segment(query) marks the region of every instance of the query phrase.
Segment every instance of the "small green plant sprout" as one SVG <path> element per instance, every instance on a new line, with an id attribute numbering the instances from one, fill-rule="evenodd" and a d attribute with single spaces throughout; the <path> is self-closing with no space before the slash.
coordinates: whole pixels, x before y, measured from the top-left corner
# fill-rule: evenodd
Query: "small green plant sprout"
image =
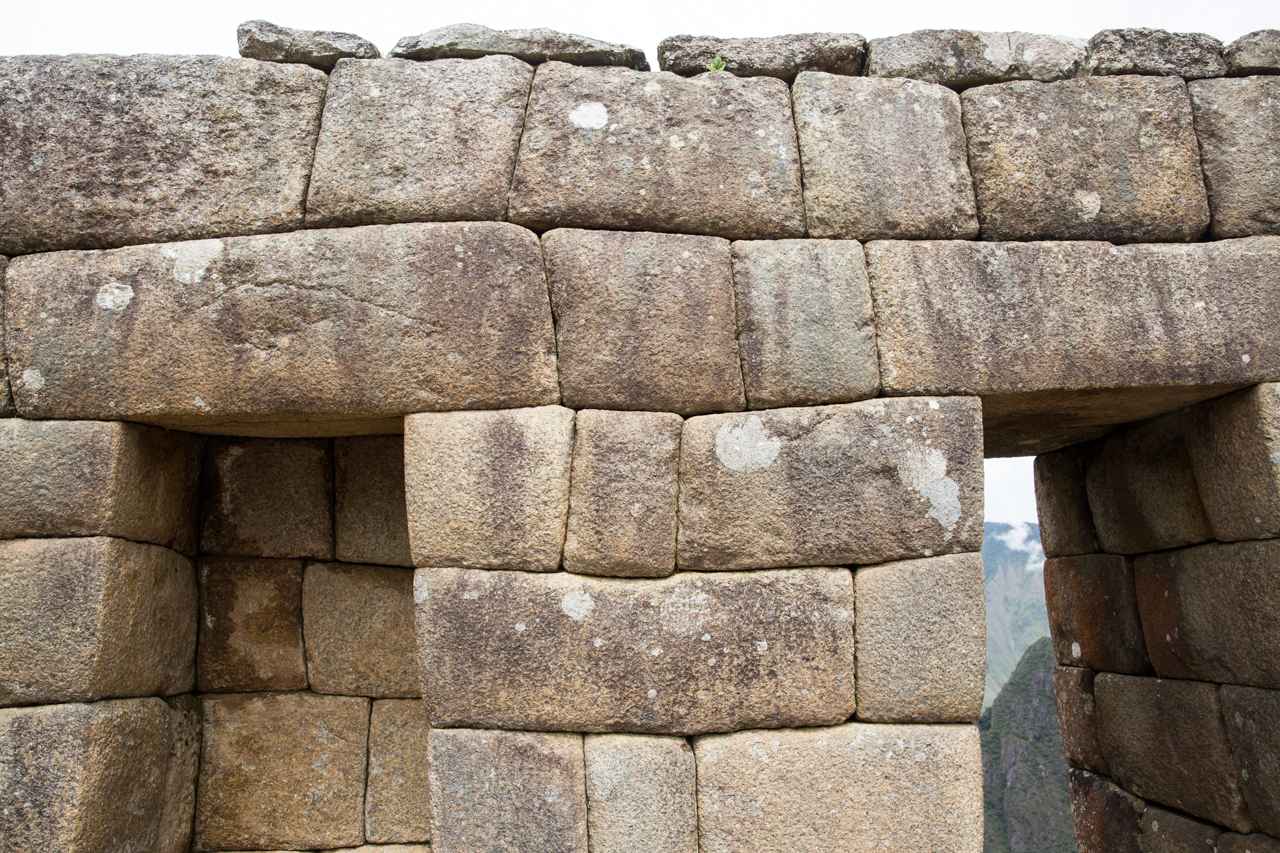
<path id="1" fill-rule="evenodd" d="M 722 71 L 726 70 L 726 64 L 720 56 L 716 56 L 712 61 L 712 62 L 705 66 L 710 71 Z"/>

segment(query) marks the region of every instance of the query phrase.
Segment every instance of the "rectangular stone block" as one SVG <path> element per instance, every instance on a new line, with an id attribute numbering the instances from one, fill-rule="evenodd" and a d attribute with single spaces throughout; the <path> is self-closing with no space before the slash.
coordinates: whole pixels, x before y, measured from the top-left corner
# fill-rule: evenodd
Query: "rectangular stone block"
<path id="1" fill-rule="evenodd" d="M 1120 555 L 1094 554 L 1047 559 L 1044 565 L 1045 597 L 1055 657 L 1059 665 L 1144 676 L 1152 672 L 1145 645 L 1136 592 L 1133 562 Z"/>
<path id="2" fill-rule="evenodd" d="M 932 83 L 899 78 L 852 77 L 816 72 L 799 73 L 793 88 L 793 103 L 802 158 L 807 234 L 816 237 L 838 237 L 862 240 L 889 239 L 971 239 L 979 234 L 973 186 L 967 161 L 960 98 L 948 88 Z"/>
<path id="3" fill-rule="evenodd" d="M 636 580 L 602 579 L 563 573 L 542 574 L 419 568 L 415 581 L 420 672 L 433 726 L 563 731 L 692 734 L 757 727 L 832 725 L 848 719 L 855 709 L 852 577 L 844 569 L 805 569 L 733 574 L 678 573 L 670 578 Z"/>
<path id="4" fill-rule="evenodd" d="M 585 736 L 584 747 L 589 836 L 592 853 L 650 853 L 656 851 L 675 853 L 699 853 L 695 755 L 685 739 L 647 735 L 610 734 Z"/>
<path id="5" fill-rule="evenodd" d="M 298 560 L 222 557 L 202 557 L 199 561 L 200 591 L 199 641 L 197 686 L 201 692 L 247 692 L 267 690 L 299 690 L 308 687 L 303 645 L 302 614 L 303 561 Z"/>
<path id="6" fill-rule="evenodd" d="M 738 333 L 742 350 L 743 375 L 748 406 L 757 409 L 850 402 L 876 396 L 880 383 L 871 297 L 862 247 L 855 241 L 790 240 L 786 241 L 739 241 L 732 244 L 734 286 L 736 291 Z"/>
<path id="7" fill-rule="evenodd" d="M 670 411 L 685 415 L 744 408 L 743 382 L 734 322 L 734 295 L 729 242 L 713 237 L 559 229 L 543 236 L 552 307 L 557 321 L 558 368 L 565 405 L 575 408 Z"/>
<path id="8" fill-rule="evenodd" d="M 553 330 L 540 252 L 535 235 L 508 223 L 458 223 L 373 226 L 123 248 L 107 252 L 35 254 L 12 262 L 6 278 L 6 342 L 18 411 L 26 418 L 126 419 L 209 433 L 296 435 L 397 433 L 405 412 L 530 405 L 558 402 Z"/>
<path id="9" fill-rule="evenodd" d="M 1198 80 L 1188 85 L 1193 111 L 1211 213 L 1210 234 L 1215 238 L 1238 237 L 1266 234 L 1280 234 L 1280 79 L 1266 75 L 1240 79 Z"/>
<path id="10" fill-rule="evenodd" d="M 1094 684 L 1096 673 L 1088 669 L 1060 665 L 1053 668 L 1053 692 L 1060 734 L 1066 759 L 1071 766 L 1107 776 L 1110 772 L 1099 741 Z"/>
<path id="11" fill-rule="evenodd" d="M 186 558 L 166 548 L 103 537 L 87 538 L 23 539 L 0 542 L 0 643 L 0 705 L 48 704 L 133 696 L 174 695 L 191 689 L 194 677 L 197 595 L 194 568 Z"/>
<path id="12" fill-rule="evenodd" d="M 1076 446 L 1037 456 L 1034 463 L 1034 483 L 1040 535 L 1045 555 L 1049 557 L 1070 556 L 1099 551 L 1096 529 L 1089 507 L 1084 475 L 1085 448 Z"/>
<path id="13" fill-rule="evenodd" d="M 1228 832 L 1219 836 L 1218 843 L 1214 853 L 1280 853 L 1280 839 L 1275 838 L 1260 834 L 1243 835 Z"/>
<path id="14" fill-rule="evenodd" d="M 686 79 L 666 72 L 646 73 L 617 68 L 585 68 L 549 61 L 536 70 L 510 197 L 508 219 L 538 231 L 566 227 L 682 232 L 738 239 L 800 237 L 805 233 L 801 177 L 790 95 L 785 82 L 769 77 L 740 78 L 727 73 Z"/>
<path id="15" fill-rule="evenodd" d="M 1085 78 L 1048 83 L 1021 81 L 974 88 L 960 95 L 983 240 L 1106 240 L 1116 243 L 1194 241 L 1203 233 L 1210 220 L 1187 84 L 1175 77 L 1118 76 Z"/>
<path id="16" fill-rule="evenodd" d="M 474 60 L 457 59 L 423 62 L 402 59 L 340 60 L 331 74 L 307 201 L 306 217 L 308 228 L 395 222 L 502 220 L 533 76 L 533 67 L 512 56 L 492 56 Z"/>
<path id="17" fill-rule="evenodd" d="M 11 417 L 14 413 L 14 408 L 5 353 L 3 320 L 4 314 L 4 277 L 8 262 L 7 258 L 0 256 L 0 417 Z"/>
<path id="18" fill-rule="evenodd" d="M 417 414 L 405 418 L 405 458 L 407 511 L 413 561 L 416 566 L 454 566 L 531 571 L 555 571 L 559 565 L 565 536 L 575 412 L 557 405 L 537 408 L 499 411 Z"/>
<path id="19" fill-rule="evenodd" d="M 984 571 L 981 554 L 960 554 L 891 563 L 858 569 L 855 576 L 857 610 L 856 647 L 857 673 L 857 711 L 859 720 L 874 722 L 973 722 L 980 716 L 985 683 L 986 624 Z"/>
<path id="20" fill-rule="evenodd" d="M 1139 840 L 1139 850 L 1143 853 L 1218 853 L 1216 843 L 1222 828 L 1149 804 L 1142 814 L 1142 834 Z"/>
<path id="21" fill-rule="evenodd" d="M 430 834 L 430 806 L 428 769 L 429 733 L 428 709 L 420 699 L 407 700 L 378 700 L 373 703 L 369 739 L 369 772 L 365 798 L 365 836 L 368 841 L 378 843 L 427 842 Z"/>
<path id="22" fill-rule="evenodd" d="M 160 824 L 158 830 L 159 842 L 155 848 L 156 853 L 187 853 L 191 848 L 202 734 L 203 702 L 197 694 L 185 694 L 165 700 L 168 707 L 170 749 L 164 785 Z"/>
<path id="23" fill-rule="evenodd" d="M 980 744 L 975 726 L 882 725 L 854 723 L 823 729 L 742 732 L 698 738 L 694 743 L 697 767 L 701 853 L 832 853 L 881 848 L 910 853 L 945 850 L 960 853 L 979 853 L 984 843 Z"/>
<path id="24" fill-rule="evenodd" d="M 959 90 L 977 86 L 1022 79 L 1049 81 L 1071 77 L 1085 57 L 1086 39 L 1018 32 L 989 32 L 949 29 L 936 29 L 871 40 L 868 45 L 867 76 L 909 78 L 937 83 Z"/>
<path id="25" fill-rule="evenodd" d="M 1142 816 L 1146 808 L 1146 803 L 1116 786 L 1109 778 L 1073 767 L 1067 771 L 1068 795 L 1071 805 L 1078 853 L 1146 853 L 1140 846 L 1142 831 Z"/>
<path id="26" fill-rule="evenodd" d="M 851 404 L 698 417 L 685 421 L 681 449 L 678 564 L 683 569 L 720 570 L 791 566 L 867 564 L 980 549 L 982 538 L 982 483 L 981 410 L 977 399 L 875 399 Z"/>
<path id="27" fill-rule="evenodd" d="M 675 570 L 679 447 L 683 421 L 678 415 L 667 413 L 582 410 L 576 416 L 568 518 L 564 552 L 564 569 L 581 574 L 639 577 L 663 577 Z"/>
<path id="28" fill-rule="evenodd" d="M 1223 685 L 1221 695 L 1223 715 L 1232 752 L 1243 793 L 1259 829 L 1272 836 L 1280 836 L 1280 691 Z"/>
<path id="29" fill-rule="evenodd" d="M 0 60 L 0 149 L 10 153 L 0 165 L 0 182 L 5 186 L 5 205 L 0 214 L 0 253 L 14 254 L 291 230 L 302 226 L 304 198 L 325 95 L 326 75 L 309 67 L 208 56 L 133 55 L 125 56 L 75 54 L 67 56 L 11 56 Z"/>
<path id="30" fill-rule="evenodd" d="M 334 441 L 335 510 L 334 517 L 336 558 L 345 562 L 403 566 L 412 566 L 406 510 L 403 436 L 366 436 L 356 438 L 339 438 Z"/>

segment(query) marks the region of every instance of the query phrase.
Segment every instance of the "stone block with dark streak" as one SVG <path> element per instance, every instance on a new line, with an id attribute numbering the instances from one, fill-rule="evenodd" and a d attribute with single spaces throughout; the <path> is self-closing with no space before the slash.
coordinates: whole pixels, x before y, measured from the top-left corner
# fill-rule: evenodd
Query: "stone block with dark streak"
<path id="1" fill-rule="evenodd" d="M 1125 557 L 1106 553 L 1047 559 L 1044 568 L 1044 581 L 1050 631 L 1058 664 L 1101 671 L 1145 675 L 1152 672 L 1145 645 L 1134 581 L 1133 562 Z"/>
<path id="2" fill-rule="evenodd" d="M 200 607 L 197 685 L 201 692 L 217 693 L 305 689 L 308 681 L 304 656 L 302 614 L 303 564 L 301 560 L 206 556 L 199 559 Z"/>

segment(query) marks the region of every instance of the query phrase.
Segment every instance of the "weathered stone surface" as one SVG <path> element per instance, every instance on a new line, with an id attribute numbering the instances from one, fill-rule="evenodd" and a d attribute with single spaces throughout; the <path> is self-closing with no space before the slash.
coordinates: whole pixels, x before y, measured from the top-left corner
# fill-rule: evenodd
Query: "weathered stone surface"
<path id="1" fill-rule="evenodd" d="M 809 236 L 872 239 L 972 238 L 978 234 L 973 184 L 966 158 L 960 100 L 954 92 L 935 84 L 903 79 L 854 78 L 806 71 L 797 77 L 793 90 L 796 123 L 803 160 L 805 213 Z"/>
<path id="2" fill-rule="evenodd" d="M 982 483 L 981 412 L 977 399 L 898 398 L 839 405 L 699 417 L 686 420 L 681 447 L 678 566 L 688 569 L 741 569 L 789 566 L 871 564 L 937 554 L 977 551 L 982 541 Z"/>
<path id="3" fill-rule="evenodd" d="M 1280 840 L 1261 834 L 1243 835 L 1228 832 L 1223 834 L 1219 837 L 1215 853 L 1280 853 Z"/>
<path id="4" fill-rule="evenodd" d="M 1178 33 L 1148 28 L 1105 29 L 1090 38 L 1080 73 L 1086 75 L 1169 75 L 1192 79 L 1224 76 L 1227 70 L 1223 57 L 1223 45 L 1219 40 L 1202 33 Z"/>
<path id="5" fill-rule="evenodd" d="M 0 705 L 46 704 L 131 696 L 172 695 L 191 689 L 194 677 L 197 596 L 195 573 L 189 560 L 169 549 L 103 537 L 87 538 L 23 539 L 0 542 L 0 650 Z"/>
<path id="6" fill-rule="evenodd" d="M 390 56 L 422 61 L 449 58 L 475 59 L 486 56 L 503 54 L 513 56 L 533 65 L 555 61 L 581 66 L 619 66 L 648 72 L 649 66 L 643 50 L 625 45 L 609 43 L 585 36 L 563 33 L 545 28 L 498 31 L 480 25 L 463 23 L 445 26 L 420 35 L 402 38 L 391 52 Z"/>
<path id="7" fill-rule="evenodd" d="M 8 262 L 7 258 L 0 256 L 0 417 L 9 417 L 15 414 L 5 353 L 3 320 L 4 314 L 4 277 Z"/>
<path id="8" fill-rule="evenodd" d="M 455 566 L 532 571 L 555 571 L 560 564 L 568 507 L 574 411 L 557 406 L 485 412 L 422 413 L 405 418 L 405 459 L 407 511 L 413 561 L 416 566 Z"/>
<path id="9" fill-rule="evenodd" d="M 363 806 L 370 710 L 369 699 L 296 693 L 204 697 L 203 745 L 194 836 L 194 850 L 317 848 L 349 847 L 363 843 Z"/>
<path id="10" fill-rule="evenodd" d="M 1142 834 L 1137 844 L 1141 853 L 1217 853 L 1216 844 L 1221 828 L 1149 804 L 1142 813 Z"/>
<path id="11" fill-rule="evenodd" d="M 335 475 L 335 551 L 337 559 L 345 562 L 403 566 L 411 566 L 406 509 L 403 436 L 366 436 L 355 438 L 339 438 L 334 441 Z"/>
<path id="12" fill-rule="evenodd" d="M 335 563 L 312 563 L 307 566 L 303 585 L 302 606 L 307 668 L 311 689 L 318 693 L 361 695 L 379 698 L 420 696 L 415 659 L 413 573 L 403 568 Z"/>
<path id="13" fill-rule="evenodd" d="M 742 409 L 745 403 L 734 316 L 734 294 L 729 242 L 715 237 L 563 229 L 548 233 L 543 239 L 552 306 L 557 322 L 558 366 L 565 405 L 575 408 L 630 409 L 675 412 L 684 415 Z"/>
<path id="14" fill-rule="evenodd" d="M 126 248 L 104 253 L 59 253 L 24 257 L 11 263 L 6 277 L 7 345 L 18 410 L 25 417 L 127 419 L 210 432 L 311 435 L 400 431 L 400 415 L 415 411 L 542 404 L 557 401 L 553 329 L 538 243 L 531 233 L 506 223 L 450 223 L 376 226 Z"/>
<path id="15" fill-rule="evenodd" d="M 1041 541 L 1046 557 L 1069 556 L 1099 551 L 1096 531 L 1089 507 L 1084 474 L 1084 453 L 1078 448 L 1066 448 L 1036 457 L 1034 464 L 1034 483 Z"/>
<path id="16" fill-rule="evenodd" d="M 200 523 L 200 550 L 209 554 L 286 558 L 301 557 L 332 559 L 334 549 L 333 518 L 333 463 L 331 442 L 322 439 L 300 440 L 238 438 L 216 438 L 207 443 L 201 480 Z"/>
<path id="17" fill-rule="evenodd" d="M 1251 77 L 1247 79 L 1231 79 L 1196 81 L 1188 86 L 1193 107 L 1211 213 L 1210 234 L 1216 238 L 1238 237 L 1267 234 L 1280 234 L 1280 80 L 1275 77 Z"/>
<path id="18" fill-rule="evenodd" d="M 0 170 L 5 202 L 0 213 L 0 253 L 12 254 L 281 231 L 299 227 L 327 78 L 316 69 L 210 56 L 118 56 L 75 54 L 67 56 L 17 56 L 0 59 L 0 148 L 7 153 Z"/>
<path id="19" fill-rule="evenodd" d="M 505 55 L 476 60 L 459 59 L 421 63 L 398 59 L 367 61 L 350 60 L 339 63 L 330 80 L 307 202 L 306 220 L 309 227 L 415 221 L 502 220 L 534 71 L 527 63 Z"/>
<path id="20" fill-rule="evenodd" d="M 201 748 L 203 704 L 199 695 L 185 694 L 165 700 L 168 710 L 169 753 L 163 795 L 156 853 L 189 853 L 192 838 L 198 773 Z"/>
<path id="21" fill-rule="evenodd" d="M 856 646 L 857 672 L 857 711 L 859 720 L 878 722 L 972 722 L 982 711 L 986 635 L 983 562 L 980 554 L 959 554 L 891 563 L 859 569 L 855 576 L 857 611 Z"/>
<path id="22" fill-rule="evenodd" d="M 786 241 L 736 241 L 732 246 L 734 284 L 737 298 L 737 319 L 747 403 L 753 409 L 849 402 L 876 396 L 880 386 L 871 297 L 862 247 L 855 241 L 790 240 Z"/>
<path id="23" fill-rule="evenodd" d="M 587 853 L 588 845 L 583 744 L 582 735 L 448 729 L 430 731 L 431 848 L 434 853 L 472 853 L 479 850 L 552 851 L 559 853 Z"/>
<path id="24" fill-rule="evenodd" d="M 365 836 L 368 841 L 378 843 L 426 842 L 430 833 L 430 805 L 427 755 L 429 727 L 427 708 L 421 700 L 380 700 L 373 703 L 369 739 L 369 772 L 365 801 Z"/>
<path id="25" fill-rule="evenodd" d="M 0 533 L 0 538 L 106 535 L 171 547 L 189 555 L 195 552 L 196 496 L 203 440 L 186 434 L 119 422 L 65 421 L 34 421 L 0 419 Z"/>
<path id="26" fill-rule="evenodd" d="M 1059 664 L 1096 670 L 1144 675 L 1152 672 L 1145 647 L 1136 594 L 1132 561 L 1122 556 L 1107 554 L 1090 554 L 1070 557 L 1050 558 L 1044 562 L 1044 580 L 1049 623 L 1056 658 Z"/>
<path id="27" fill-rule="evenodd" d="M 1115 243 L 1195 241 L 1210 222 L 1190 102 L 1185 83 L 1176 78 L 1124 77 L 1066 80 L 1053 83 L 1015 82 L 966 91 L 960 96 L 983 240 L 1108 240 Z"/>
<path id="28" fill-rule="evenodd" d="M 1071 766 L 1106 775 L 1110 772 L 1101 748 L 1098 734 L 1094 684 L 1096 672 L 1078 667 L 1058 665 L 1053 670 L 1053 693 L 1061 737 L 1066 758 Z"/>
<path id="29" fill-rule="evenodd" d="M 751 573 L 678 573 L 670 578 L 636 580 L 602 579 L 563 573 L 541 574 L 426 568 L 415 573 L 420 676 L 434 727 L 460 726 L 541 730 L 691 734 L 756 727 L 831 725 L 845 721 L 855 711 L 852 577 L 844 569 L 798 569 Z"/>
<path id="30" fill-rule="evenodd" d="M 1273 836 L 1280 836 L 1280 692 L 1224 684 L 1221 690 L 1223 715 L 1241 785 L 1251 813 L 1262 831 Z"/>
<path id="31" fill-rule="evenodd" d="M 1141 820 L 1147 804 L 1117 786 L 1108 778 L 1073 767 L 1067 770 L 1068 791 L 1079 853 L 1145 853 L 1139 845 L 1142 832 Z"/>
<path id="32" fill-rule="evenodd" d="M 1242 36 L 1226 47 L 1224 57 L 1229 75 L 1275 74 L 1280 72 L 1280 29 L 1263 29 Z"/>
<path id="33" fill-rule="evenodd" d="M 683 420 L 677 415 L 668 413 L 582 410 L 576 416 L 568 521 L 564 550 L 564 569 L 584 574 L 636 577 L 664 577 L 675 571 L 678 456 Z"/>
<path id="34" fill-rule="evenodd" d="M 694 753 L 684 739 L 630 734 L 586 735 L 584 746 L 589 835 L 592 853 L 651 853 L 657 851 L 676 853 L 698 853 L 696 770 Z"/>
<path id="35" fill-rule="evenodd" d="M 727 73 L 713 73 L 688 80 L 665 72 L 643 73 L 619 69 L 583 69 L 561 63 L 549 63 L 537 69 L 511 192 L 508 219 L 539 231 L 557 227 L 605 228 L 706 234 L 734 239 L 800 237 L 805 233 L 801 178 L 790 94 L 784 82 L 769 78 L 740 78 Z"/>
<path id="36" fill-rule="evenodd" d="M 833 853 L 882 847 L 908 853 L 943 850 L 976 853 L 982 849 L 983 821 L 980 744 L 975 726 L 878 725 L 855 723 L 826 729 L 743 732 L 699 738 L 693 743 L 697 759 L 700 839 L 702 853 Z"/>
<path id="37" fill-rule="evenodd" d="M 1114 778 L 1129 792 L 1238 831 L 1248 832 L 1253 824 L 1241 792 L 1223 722 L 1218 685 L 1189 681 L 1174 681 L 1099 672 L 1095 684 L 1100 740 Z"/>
<path id="38" fill-rule="evenodd" d="M 861 74 L 867 42 L 861 35 L 850 33 L 804 33 L 761 38 L 720 38 L 708 36 L 679 35 L 663 39 L 657 47 L 660 69 L 688 77 L 706 73 L 717 58 L 723 63 L 725 71 L 740 77 L 767 76 L 778 78 L 790 83 L 800 71 L 816 71 L 855 76 Z"/>
<path id="39" fill-rule="evenodd" d="M 212 557 L 206 556 L 199 560 L 200 592 L 199 647 L 196 685 L 201 692 L 245 692 L 267 690 L 299 690 L 308 687 L 302 628 L 303 563 L 298 560 Z"/>
<path id="40" fill-rule="evenodd" d="M 326 71 L 331 71 L 339 60 L 344 58 L 377 59 L 382 55 L 372 42 L 351 33 L 299 29 L 280 26 L 264 20 L 252 20 L 241 23 L 237 29 L 238 50 L 241 57 L 271 62 L 305 64 Z"/>
<path id="41" fill-rule="evenodd" d="M 874 77 L 892 77 L 917 79 L 959 89 L 1014 80 L 1052 81 L 1074 76 L 1077 67 L 1084 58 L 1087 41 L 1083 39 L 1018 32 L 987 32 L 963 30 L 922 30 L 897 36 L 870 40 L 865 74 Z"/>

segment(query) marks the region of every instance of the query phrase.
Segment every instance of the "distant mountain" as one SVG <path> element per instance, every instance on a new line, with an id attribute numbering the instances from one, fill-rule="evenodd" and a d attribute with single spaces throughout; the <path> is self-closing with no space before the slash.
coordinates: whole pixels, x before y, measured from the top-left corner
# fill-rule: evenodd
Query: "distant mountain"
<path id="1" fill-rule="evenodd" d="M 982 552 L 986 582 L 987 654 L 986 686 L 983 707 L 989 707 L 1023 655 L 1024 650 L 1039 638 L 1049 634 L 1043 584 L 1043 554 L 1038 525 L 986 522 Z"/>

